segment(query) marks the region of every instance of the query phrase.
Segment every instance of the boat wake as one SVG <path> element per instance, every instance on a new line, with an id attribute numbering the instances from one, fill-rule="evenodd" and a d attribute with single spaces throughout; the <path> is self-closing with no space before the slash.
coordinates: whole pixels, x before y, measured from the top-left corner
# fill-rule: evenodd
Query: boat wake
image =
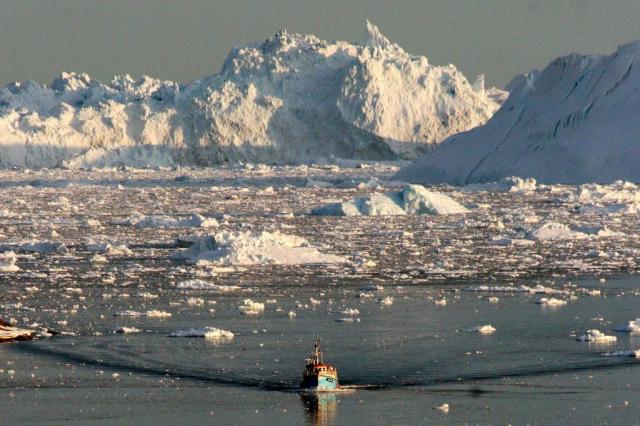
<path id="1" fill-rule="evenodd" d="M 92 346 L 90 350 L 82 345 L 76 344 L 72 352 L 50 342 L 33 341 L 11 346 L 6 348 L 28 356 L 47 358 L 59 362 L 87 367 L 92 367 L 148 376 L 171 377 L 200 383 L 252 388 L 258 390 L 299 393 L 336 393 L 343 394 L 361 391 L 374 391 L 407 388 L 417 388 L 450 384 L 476 384 L 483 381 L 498 380 L 503 378 L 530 377 L 590 370 L 600 370 L 629 367 L 631 365 L 640 365 L 635 358 L 600 358 L 554 366 L 534 366 L 522 368 L 474 372 L 462 372 L 458 375 L 435 377 L 427 376 L 403 380 L 397 373 L 393 378 L 378 377 L 372 383 L 359 383 L 358 379 L 349 380 L 349 374 L 345 374 L 344 382 L 337 389 L 321 390 L 300 388 L 299 383 L 290 374 L 284 375 L 282 380 L 275 380 L 259 377 L 254 378 L 244 377 L 224 368 L 203 367 L 199 368 L 149 358 L 135 352 L 122 349 L 115 350 L 97 345 Z"/>

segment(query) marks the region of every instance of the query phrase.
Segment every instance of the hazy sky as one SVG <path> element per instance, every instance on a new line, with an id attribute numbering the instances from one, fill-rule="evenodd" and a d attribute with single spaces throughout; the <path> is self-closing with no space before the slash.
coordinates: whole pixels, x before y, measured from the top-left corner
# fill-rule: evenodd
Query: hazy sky
<path id="1" fill-rule="evenodd" d="M 363 41 L 366 17 L 380 27 L 383 33 L 411 53 L 427 56 L 432 64 L 455 63 L 472 81 L 479 72 L 486 74 L 488 84 L 504 85 L 516 74 L 544 66 L 554 58 L 571 52 L 590 53 L 612 52 L 617 45 L 640 38 L 640 0 L 312 0 L 9 0 L 0 0 L 0 86 L 15 80 L 33 79 L 48 83 L 63 70 L 85 72 L 107 82 L 113 74 L 128 73 L 136 77 L 142 74 L 184 82 L 218 72 L 228 52 L 234 45 L 263 40 L 282 28 L 295 32 L 313 33 L 325 39 Z"/>

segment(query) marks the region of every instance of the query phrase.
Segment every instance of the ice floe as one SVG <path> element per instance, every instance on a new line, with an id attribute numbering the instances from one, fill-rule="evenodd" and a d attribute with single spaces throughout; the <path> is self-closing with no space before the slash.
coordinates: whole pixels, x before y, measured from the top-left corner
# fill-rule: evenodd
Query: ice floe
<path id="1" fill-rule="evenodd" d="M 187 260 L 201 264 L 209 263 L 215 265 L 247 265 L 276 264 L 281 265 L 351 263 L 344 258 L 339 256 L 321 253 L 318 249 L 312 246 L 304 239 L 300 237 L 274 232 L 263 231 L 258 233 L 248 231 L 246 232 L 224 232 L 196 237 L 191 247 L 184 251 L 175 253 L 173 258 L 177 260 Z"/>
<path id="2" fill-rule="evenodd" d="M 150 215 L 134 214 L 126 219 L 113 222 L 114 224 L 128 226 L 133 226 L 137 228 L 187 228 L 191 227 L 202 228 L 208 228 L 217 227 L 219 224 L 215 218 L 207 218 L 198 214 L 192 214 L 184 218 L 177 218 L 165 215 Z"/>
<path id="3" fill-rule="evenodd" d="M 214 283 L 207 281 L 199 279 L 191 279 L 193 280 L 182 281 L 176 284 L 177 289 L 194 290 L 209 290 L 221 292 L 229 292 L 236 291 L 240 289 L 240 287 L 235 285 L 227 285 Z"/>
<path id="4" fill-rule="evenodd" d="M 171 337 L 201 337 L 206 339 L 217 340 L 221 340 L 232 339 L 236 336 L 233 332 L 213 327 L 206 327 L 202 328 L 194 328 L 186 330 L 175 331 L 170 334 Z"/>
<path id="5" fill-rule="evenodd" d="M 559 299 L 553 298 L 544 298 L 544 297 L 539 299 L 534 303 L 547 306 L 563 306 L 567 305 L 567 301 Z"/>
<path id="6" fill-rule="evenodd" d="M 407 185 L 400 191 L 389 192 L 382 194 L 373 194 L 366 197 L 362 197 L 346 202 L 335 203 L 316 208 L 311 211 L 311 215 L 322 216 L 385 216 L 413 214 L 457 214 L 468 213 L 469 210 L 453 199 L 440 193 L 428 190 L 420 185 Z"/>
<path id="7" fill-rule="evenodd" d="M 475 326 L 467 330 L 467 331 L 472 332 L 477 332 L 483 334 L 492 334 L 496 332 L 496 328 L 491 325 L 483 325 L 481 326 Z"/>
<path id="8" fill-rule="evenodd" d="M 640 333 L 640 318 L 636 319 L 628 322 L 624 324 L 619 325 L 615 327 L 615 331 L 622 332 L 636 333 Z"/>
<path id="9" fill-rule="evenodd" d="M 617 341 L 617 337 L 613 336 L 607 335 L 596 329 L 591 329 L 584 334 L 576 338 L 576 340 L 581 341 L 593 342 L 598 343 L 613 343 Z"/>
<path id="10" fill-rule="evenodd" d="M 45 253 L 54 253 L 63 254 L 68 252 L 67 248 L 64 243 L 58 242 L 42 242 L 32 241 L 30 242 L 24 243 L 19 246 L 19 250 L 24 252 Z"/>
<path id="11" fill-rule="evenodd" d="M 609 353 L 605 353 L 601 356 L 616 357 L 640 358 L 640 349 L 636 350 L 624 351 L 617 351 Z"/>
<path id="12" fill-rule="evenodd" d="M 239 307 L 240 312 L 246 315 L 255 315 L 262 314 L 265 309 L 265 303 L 255 302 L 250 299 L 244 299 L 242 304 Z"/>

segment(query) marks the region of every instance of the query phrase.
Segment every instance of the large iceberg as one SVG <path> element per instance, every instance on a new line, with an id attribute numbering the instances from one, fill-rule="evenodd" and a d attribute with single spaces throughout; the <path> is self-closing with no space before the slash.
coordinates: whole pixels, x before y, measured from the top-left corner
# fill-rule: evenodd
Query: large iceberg
<path id="1" fill-rule="evenodd" d="M 0 90 L 0 167 L 68 167 L 209 165 L 226 162 L 296 163 L 335 158 L 374 159 L 415 158 L 429 147 L 452 135 L 484 123 L 497 109 L 506 96 L 505 92 L 494 89 L 485 90 L 482 77 L 472 84 L 453 65 L 434 66 L 424 57 L 411 55 L 382 35 L 374 25 L 367 23 L 367 38 L 364 44 L 322 40 L 312 35 L 292 34 L 282 31 L 263 42 L 235 48 L 229 54 L 220 73 L 184 85 L 145 77 L 135 81 L 128 75 L 114 77 L 107 85 L 84 74 L 64 73 L 48 86 L 29 81 L 10 84 Z"/>
<path id="2" fill-rule="evenodd" d="M 451 137 L 414 163 L 399 172 L 395 178 L 416 183 L 444 183 L 461 184 L 496 181 L 507 176 L 534 178 L 543 183 L 574 183 L 594 182 L 609 183 L 619 179 L 639 182 L 640 134 L 638 115 L 640 108 L 640 40 L 620 47 L 613 54 L 587 56 L 574 54 L 554 60 L 543 70 L 516 77 L 508 87 L 510 94 L 508 99 L 497 113 L 483 126 Z"/>

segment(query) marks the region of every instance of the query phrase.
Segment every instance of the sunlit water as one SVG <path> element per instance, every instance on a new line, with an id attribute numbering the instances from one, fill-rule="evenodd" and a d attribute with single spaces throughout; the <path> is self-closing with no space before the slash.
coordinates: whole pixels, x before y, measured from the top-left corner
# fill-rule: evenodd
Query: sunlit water
<path id="1" fill-rule="evenodd" d="M 167 319 L 113 317 L 113 313 L 128 308 L 131 302 L 114 300 L 79 313 L 77 336 L 58 336 L 43 340 L 0 346 L 2 417 L 14 421 L 120 420 L 133 423 L 212 421 L 221 424 L 279 422 L 291 423 L 400 424 L 433 421 L 551 424 L 556 420 L 634 424 L 640 414 L 636 359 L 603 357 L 602 353 L 640 348 L 640 338 L 612 331 L 615 325 L 637 317 L 639 279 L 622 278 L 602 283 L 598 281 L 576 281 L 582 287 L 602 288 L 602 297 L 585 296 L 553 309 L 533 303 L 540 296 L 514 293 L 496 294 L 467 292 L 464 285 L 386 287 L 369 298 L 361 298 L 360 284 L 299 286 L 269 285 L 251 293 L 253 301 L 275 300 L 259 316 L 240 315 L 238 308 L 245 296 L 237 291 L 226 294 L 196 290 L 184 291 L 165 289 L 152 306 L 174 314 Z M 331 395 L 301 395 L 297 390 L 304 360 L 315 336 L 322 336 L 326 360 L 338 368 L 341 382 L 354 390 Z M 173 332 L 208 325 L 233 331 L 237 336 L 229 340 L 168 337 Z M 619 337 L 615 344 L 606 345 L 578 342 L 574 336 L 594 327 Z M 358 322 L 339 322 L 345 308 L 359 309 Z M 498 330 L 489 336 L 467 331 L 470 327 L 490 324 Z M 205 299 L 203 307 L 175 303 L 191 296 Z M 113 334 L 120 325 L 144 330 L 135 334 Z M 87 299 L 99 300 L 98 289 L 84 292 Z M 392 305 L 382 305 L 378 299 L 393 297 Z M 448 414 L 435 408 L 448 402 Z M 299 312 L 295 319 L 286 315 L 290 309 Z M 491 295 L 500 298 L 496 304 L 487 300 Z M 317 305 L 309 304 L 310 297 L 320 301 Z M 446 306 L 434 304 L 444 297 Z"/>

